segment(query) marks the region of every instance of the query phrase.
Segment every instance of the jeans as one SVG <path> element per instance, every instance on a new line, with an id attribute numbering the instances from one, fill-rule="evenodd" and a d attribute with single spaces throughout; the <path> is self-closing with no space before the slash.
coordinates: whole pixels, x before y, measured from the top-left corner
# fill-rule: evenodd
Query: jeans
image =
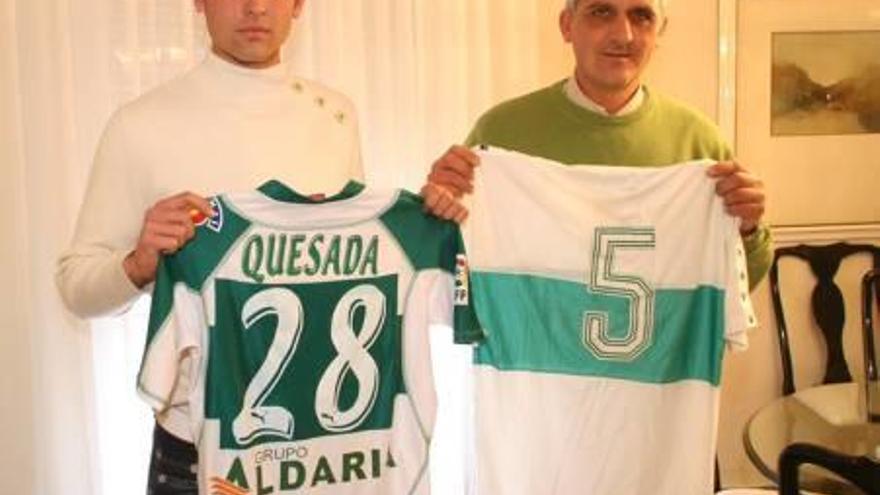
<path id="1" fill-rule="evenodd" d="M 153 446 L 148 478 L 147 495 L 198 495 L 197 474 L 197 453 L 193 444 L 177 438 L 156 424 L 154 431 Z"/>

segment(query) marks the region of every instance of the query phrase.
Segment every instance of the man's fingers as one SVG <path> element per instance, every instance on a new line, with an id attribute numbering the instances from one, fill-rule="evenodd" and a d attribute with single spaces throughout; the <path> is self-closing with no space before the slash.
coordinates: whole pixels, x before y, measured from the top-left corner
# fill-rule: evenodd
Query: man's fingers
<path id="1" fill-rule="evenodd" d="M 461 206 L 461 208 L 459 212 L 455 214 L 454 220 L 456 223 L 461 224 L 466 220 L 469 214 L 469 212 L 465 207 Z"/>
<path id="2" fill-rule="evenodd" d="M 725 198 L 732 194 L 738 194 L 742 193 L 759 195 L 763 199 L 763 186 L 760 181 L 753 177 L 734 175 L 718 181 L 716 185 L 716 193 Z"/>
<path id="3" fill-rule="evenodd" d="M 159 241 L 160 243 L 160 253 L 168 255 L 173 254 L 177 252 L 183 245 L 178 239 L 172 238 L 163 238 Z"/>
<path id="4" fill-rule="evenodd" d="M 453 175 L 458 176 L 469 181 L 473 178 L 473 168 L 466 162 L 455 156 L 446 155 L 436 161 L 433 165 L 431 171 L 432 174 L 436 174 Z"/>
<path id="5" fill-rule="evenodd" d="M 762 188 L 742 187 L 740 188 L 732 189 L 723 194 L 722 197 L 725 205 L 745 204 L 749 203 L 764 204 L 765 198 Z"/>
<path id="6" fill-rule="evenodd" d="M 437 184 L 450 188 L 452 193 L 456 197 L 460 197 L 464 192 L 471 193 L 473 188 L 471 180 L 472 179 L 466 178 L 461 175 L 448 170 L 437 170 L 430 173 L 428 177 L 428 181 Z"/>
<path id="7" fill-rule="evenodd" d="M 451 201 L 447 206 L 437 213 L 437 216 L 445 220 L 454 220 L 460 215 L 462 210 L 466 210 L 461 204 L 456 201 Z"/>
<path id="8" fill-rule="evenodd" d="M 759 223 L 764 211 L 763 206 L 752 203 L 747 203 L 745 204 L 738 204 L 725 207 L 726 211 L 731 215 L 740 219 L 740 232 L 751 232 Z"/>
<path id="9" fill-rule="evenodd" d="M 451 146 L 451 148 L 432 164 L 431 171 L 428 176 L 428 180 L 451 191 L 455 197 L 459 197 L 465 193 L 472 192 L 473 168 L 479 165 L 479 158 L 474 152 L 467 148 L 459 145 Z"/>
<path id="10" fill-rule="evenodd" d="M 189 240 L 192 236 L 193 232 L 192 227 L 178 223 L 166 223 L 150 222 L 145 227 L 145 232 L 153 236 L 168 237 L 172 237 L 182 242 Z"/>
<path id="11" fill-rule="evenodd" d="M 214 215 L 210 203 L 203 197 L 191 192 L 183 192 L 160 200 L 145 211 L 140 234 L 135 248 L 123 264 L 127 275 L 139 288 L 154 280 L 159 254 L 172 254 L 185 245 L 195 234 L 192 211 L 209 216 Z"/>
<path id="12" fill-rule="evenodd" d="M 435 207 L 440 198 L 441 194 L 440 188 L 433 184 L 429 183 L 422 187 L 420 194 L 422 196 L 424 203 L 424 210 L 431 211 Z"/>
<path id="13" fill-rule="evenodd" d="M 717 179 L 715 186 L 717 194 L 724 196 L 731 191 L 741 188 L 762 188 L 763 185 L 760 180 L 746 169 L 734 161 L 729 161 L 725 162 L 719 162 L 710 167 L 706 172 L 709 176 Z"/>
<path id="14" fill-rule="evenodd" d="M 186 218 L 186 223 L 180 222 L 176 223 L 153 221 L 147 221 L 144 226 L 138 245 L 139 248 L 145 248 L 167 254 L 175 252 L 182 247 L 193 238 L 195 233 L 193 224 Z M 182 214 L 178 211 L 178 215 Z"/>
<path id="15" fill-rule="evenodd" d="M 758 220 L 764 211 L 764 209 L 762 205 L 754 203 L 738 203 L 725 206 L 726 211 L 732 215 L 745 219 L 751 219 Z"/>
<path id="16" fill-rule="evenodd" d="M 716 179 L 715 188 L 716 192 L 722 199 L 727 213 L 740 219 L 740 232 L 751 232 L 759 223 L 765 211 L 765 196 L 763 182 L 736 161 L 720 161 L 707 169 L 707 175 Z"/>
<path id="17" fill-rule="evenodd" d="M 756 177 L 745 171 L 738 171 L 719 178 L 716 183 L 715 188 L 717 193 L 723 196 L 737 189 L 762 189 L 764 184 Z"/>
<path id="18" fill-rule="evenodd" d="M 157 207 L 149 209 L 145 217 L 145 224 L 157 224 L 180 225 L 189 228 L 193 226 L 193 217 L 190 210 L 182 210 Z"/>
<path id="19" fill-rule="evenodd" d="M 468 213 L 466 208 L 454 198 L 452 194 L 442 188 L 429 183 L 424 186 L 421 191 L 425 204 L 425 210 L 438 217 L 447 220 L 454 220 L 460 223 L 466 219 Z"/>
<path id="20" fill-rule="evenodd" d="M 437 199 L 433 205 L 433 206 L 428 209 L 430 213 L 441 218 L 448 219 L 442 215 L 455 201 L 451 194 L 443 192 L 438 195 Z"/>
<path id="21" fill-rule="evenodd" d="M 180 238 L 172 235 L 165 235 L 155 232 L 151 232 L 145 234 L 142 238 L 141 242 L 138 247 L 139 249 L 156 252 L 164 254 L 172 254 L 181 248 L 184 243 Z"/>
<path id="22" fill-rule="evenodd" d="M 211 216 L 213 211 L 209 201 L 201 196 L 191 192 L 183 192 L 164 199 L 158 202 L 155 206 L 164 209 L 170 209 L 186 211 L 188 214 L 191 209 L 195 209 L 207 216 Z"/>
<path id="23" fill-rule="evenodd" d="M 473 178 L 473 168 L 466 164 L 466 163 L 455 157 L 450 157 L 446 156 L 436 161 L 432 166 L 430 173 L 452 174 L 469 180 Z"/>
<path id="24" fill-rule="evenodd" d="M 474 151 L 467 147 L 460 145 L 453 145 L 447 152 L 457 157 L 471 168 L 479 166 L 480 160 L 479 156 Z"/>
<path id="25" fill-rule="evenodd" d="M 758 222 L 764 213 L 764 208 L 763 204 L 751 202 L 746 202 L 744 203 L 737 203 L 725 205 L 725 210 L 731 215 L 740 218 L 745 221 L 751 221 Z"/>
<path id="26" fill-rule="evenodd" d="M 720 161 L 707 168 L 707 174 L 711 177 L 722 177 L 745 169 L 736 162 L 734 161 Z"/>

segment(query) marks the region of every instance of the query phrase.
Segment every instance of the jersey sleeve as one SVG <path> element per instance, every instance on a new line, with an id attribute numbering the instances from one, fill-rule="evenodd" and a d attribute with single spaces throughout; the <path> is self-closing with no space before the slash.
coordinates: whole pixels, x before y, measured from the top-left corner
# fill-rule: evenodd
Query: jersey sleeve
<path id="1" fill-rule="evenodd" d="M 726 275 L 727 279 L 725 296 L 725 339 L 729 348 L 738 351 L 748 349 L 748 331 L 756 326 L 757 322 L 749 294 L 749 272 L 747 266 L 745 247 L 737 228 L 732 228 L 726 243 L 726 260 L 727 266 Z"/>
<path id="2" fill-rule="evenodd" d="M 446 254 L 447 258 L 455 261 L 450 271 L 452 283 L 451 295 L 452 301 L 452 318 L 451 325 L 454 331 L 454 343 L 465 344 L 474 343 L 482 340 L 483 336 L 476 314 L 472 298 L 467 257 L 462 236 L 460 229 L 456 226 L 454 230 L 454 235 L 449 244 L 449 250 Z"/>
<path id="3" fill-rule="evenodd" d="M 431 302 L 429 312 L 429 324 L 446 326 L 453 328 L 453 338 L 455 343 L 465 344 L 477 342 L 482 339 L 482 333 L 474 309 L 469 288 L 469 276 L 467 266 L 467 258 L 460 232 L 457 225 L 446 240 L 444 247 L 441 251 L 441 267 L 440 274 L 434 280 L 430 298 Z"/>
<path id="4" fill-rule="evenodd" d="M 138 394 L 157 412 L 161 412 L 174 405 L 187 401 L 189 390 L 179 390 L 181 384 L 192 383 L 189 379 L 180 380 L 192 376 L 199 360 L 193 358 L 198 355 L 201 345 L 201 337 L 207 330 L 200 295 L 183 281 L 167 257 L 160 261 L 153 293 L 146 345 L 138 378 Z"/>

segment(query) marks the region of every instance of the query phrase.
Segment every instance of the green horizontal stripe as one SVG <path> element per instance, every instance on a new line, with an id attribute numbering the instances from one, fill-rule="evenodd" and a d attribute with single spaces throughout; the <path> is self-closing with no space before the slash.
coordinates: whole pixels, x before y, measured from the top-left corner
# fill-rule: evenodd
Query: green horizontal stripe
<path id="1" fill-rule="evenodd" d="M 610 335 L 617 338 L 625 335 L 629 322 L 629 303 L 626 298 L 591 292 L 584 284 L 536 276 L 473 272 L 471 278 L 477 315 L 487 335 L 475 351 L 475 362 L 501 369 L 616 378 L 649 383 L 667 383 L 690 379 L 702 380 L 717 386 L 720 379 L 724 342 L 724 291 L 703 285 L 693 289 L 655 289 L 653 338 L 649 347 L 632 361 L 626 362 L 599 359 L 582 343 L 584 314 L 587 310 L 608 312 L 611 323 Z"/>

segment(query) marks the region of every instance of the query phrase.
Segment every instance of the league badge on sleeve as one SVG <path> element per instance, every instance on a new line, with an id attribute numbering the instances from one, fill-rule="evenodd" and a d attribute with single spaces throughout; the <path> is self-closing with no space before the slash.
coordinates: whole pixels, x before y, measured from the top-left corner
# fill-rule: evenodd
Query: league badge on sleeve
<path id="1" fill-rule="evenodd" d="M 469 303 L 469 274 L 467 258 L 464 254 L 459 254 L 456 256 L 455 275 L 455 283 L 454 304 L 457 306 L 467 306 Z"/>
<path id="2" fill-rule="evenodd" d="M 213 213 L 211 217 L 208 217 L 199 211 L 197 210 L 191 210 L 191 217 L 196 227 L 205 226 L 215 232 L 219 233 L 222 228 L 223 222 L 223 210 L 220 202 L 215 198 L 210 198 L 209 202 L 212 208 Z"/>

